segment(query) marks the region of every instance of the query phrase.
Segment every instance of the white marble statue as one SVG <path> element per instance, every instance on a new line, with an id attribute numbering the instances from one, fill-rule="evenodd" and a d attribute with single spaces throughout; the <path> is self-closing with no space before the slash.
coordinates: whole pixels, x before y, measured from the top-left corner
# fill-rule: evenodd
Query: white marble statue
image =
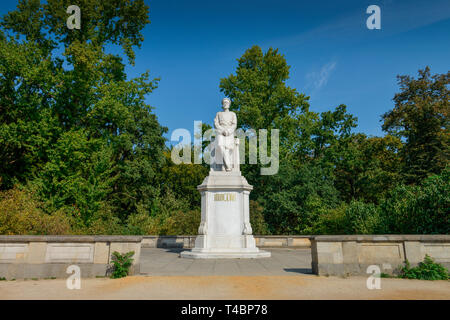
<path id="1" fill-rule="evenodd" d="M 239 168 L 239 139 L 235 137 L 237 118 L 235 113 L 229 110 L 231 102 L 228 98 L 222 100 L 223 111 L 217 113 L 214 122 L 216 131 L 212 158 L 211 169 L 208 176 L 204 180 L 202 184 L 197 187 L 201 194 L 201 220 L 194 248 L 189 251 L 180 252 L 180 256 L 184 258 L 206 259 L 239 258 L 263 258 L 270 257 L 270 252 L 263 251 L 256 247 L 256 242 L 253 236 L 250 221 L 249 194 L 253 188 L 242 175 Z"/>
<path id="2" fill-rule="evenodd" d="M 237 123 L 237 118 L 235 113 L 229 110 L 231 102 L 229 98 L 223 98 L 222 103 L 223 111 L 217 113 L 214 120 L 214 124 L 216 131 L 214 163 L 213 170 L 218 171 L 224 171 L 228 172 L 233 171 L 239 171 L 239 139 L 235 138 L 235 134 Z"/>

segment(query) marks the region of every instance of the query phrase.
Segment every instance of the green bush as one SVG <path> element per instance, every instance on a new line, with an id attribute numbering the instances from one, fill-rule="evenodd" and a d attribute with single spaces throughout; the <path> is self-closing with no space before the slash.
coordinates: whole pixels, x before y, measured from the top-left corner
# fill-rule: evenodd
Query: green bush
<path id="1" fill-rule="evenodd" d="M 450 169 L 446 168 L 440 175 L 431 176 L 424 180 L 420 186 L 407 186 L 401 185 L 397 187 L 389 193 L 387 198 L 380 205 L 381 213 L 382 233 L 415 234 L 449 234 L 450 230 L 450 223 L 449 219 L 450 215 Z"/>
<path id="2" fill-rule="evenodd" d="M 200 209 L 190 209 L 186 199 L 176 197 L 174 193 L 169 190 L 161 195 L 153 201 L 153 205 L 149 208 L 140 204 L 137 207 L 137 212 L 128 216 L 126 223 L 126 234 L 133 234 L 172 235 L 196 235 L 198 227 L 200 223 Z"/>
<path id="3" fill-rule="evenodd" d="M 89 234 L 98 234 L 102 235 L 106 234 L 111 235 L 117 235 L 126 234 L 124 225 L 113 211 L 107 204 L 101 206 L 99 210 L 93 214 L 87 223 L 87 225 L 83 224 L 79 226 L 80 233 Z"/>
<path id="4" fill-rule="evenodd" d="M 74 233 L 71 226 L 74 222 L 74 218 L 65 210 L 60 209 L 48 214 L 42 209 L 43 204 L 35 199 L 34 194 L 26 190 L 16 187 L 12 189 L 0 192 L 0 235 L 61 235 Z"/>
<path id="5" fill-rule="evenodd" d="M 386 198 L 377 205 L 354 200 L 349 204 L 342 203 L 339 207 L 326 210 L 319 218 L 313 229 L 313 234 L 449 234 L 450 230 L 450 171 L 447 167 L 440 175 L 430 176 L 417 186 L 408 186 L 400 184 L 388 193 Z"/>
<path id="6" fill-rule="evenodd" d="M 255 235 L 265 235 L 269 234 L 269 229 L 267 224 L 265 221 L 264 216 L 264 212 L 263 214 L 264 208 L 256 201 L 252 200 L 251 199 L 249 203 L 250 217 L 250 221 L 254 236 Z"/>
<path id="7" fill-rule="evenodd" d="M 411 268 L 409 261 L 405 261 L 405 266 L 400 266 L 400 273 L 399 277 L 404 278 L 410 279 L 429 280 L 449 280 L 449 273 L 445 267 L 440 264 L 435 262 L 430 256 L 426 255 L 423 262 L 420 262 L 417 267 Z"/>
<path id="8" fill-rule="evenodd" d="M 129 272 L 129 268 L 130 268 L 134 259 L 130 258 L 134 255 L 134 251 L 129 252 L 122 254 L 116 251 L 115 250 L 112 254 L 113 272 L 112 270 L 111 278 L 120 278 L 125 277 L 127 276 Z"/>
<path id="9" fill-rule="evenodd" d="M 380 220 L 380 216 L 378 207 L 371 203 L 366 203 L 359 201 L 352 201 L 345 211 L 344 220 L 345 230 L 347 234 L 372 234 L 377 233 Z"/>
<path id="10" fill-rule="evenodd" d="M 201 214 L 200 210 L 195 210 L 183 211 L 179 210 L 174 212 L 170 215 L 166 221 L 166 235 L 197 235 L 198 231 L 198 226 L 199 228 L 201 218 Z"/>
<path id="11" fill-rule="evenodd" d="M 297 165 L 287 158 L 286 161 L 280 161 L 280 166 L 279 171 L 276 175 L 268 176 L 264 176 L 264 181 L 260 183 L 256 183 L 258 178 L 248 175 L 248 181 L 256 187 L 251 196 L 263 207 L 264 219 L 271 234 L 310 234 L 314 233 L 313 227 L 317 222 L 319 218 L 325 211 L 338 205 L 338 192 L 334 188 L 332 179 L 324 179 L 326 172 L 317 165 L 311 164 Z"/>
<path id="12" fill-rule="evenodd" d="M 311 234 L 346 234 L 346 218 L 345 213 L 349 205 L 343 202 L 336 208 L 328 209 L 324 213 L 320 215 L 318 220 Z"/>

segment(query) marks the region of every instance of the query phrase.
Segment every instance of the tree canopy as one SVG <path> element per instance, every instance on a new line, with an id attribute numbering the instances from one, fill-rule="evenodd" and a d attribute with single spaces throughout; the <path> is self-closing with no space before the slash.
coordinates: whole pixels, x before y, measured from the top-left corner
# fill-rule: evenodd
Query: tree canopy
<path id="1" fill-rule="evenodd" d="M 196 188 L 208 173 L 206 164 L 174 164 L 163 134 L 168 131 L 159 122 L 147 98 L 158 86 L 160 79 L 151 79 L 149 70 L 131 80 L 126 73 L 126 65 L 134 65 L 135 51 L 144 41 L 141 31 L 149 22 L 149 7 L 141 0 L 80 0 L 77 5 L 82 7 L 81 29 L 66 28 L 68 1 L 62 0 L 21 0 L 15 10 L 0 18 L 0 234 L 196 234 L 200 219 L 200 196 Z M 231 109 L 238 114 L 238 128 L 280 130 L 279 168 L 274 175 L 262 175 L 260 170 L 265 164 L 242 164 L 241 169 L 254 189 L 250 195 L 251 222 L 255 234 L 382 233 L 448 233 L 449 201 L 449 73 L 432 75 L 428 67 L 419 71 L 419 77 L 399 76 L 399 91 L 394 98 L 395 107 L 382 116 L 386 136 L 376 137 L 356 132 L 357 119 L 338 101 L 325 112 L 315 112 L 310 106 L 309 97 L 288 85 L 290 66 L 278 49 L 270 48 L 265 52 L 258 46 L 252 46 L 238 59 L 235 72 L 220 80 L 219 90 L 232 100 Z"/>
<path id="2" fill-rule="evenodd" d="M 394 96 L 395 107 L 383 115 L 383 129 L 389 133 L 405 139 L 405 144 L 402 150 L 403 170 L 407 182 L 417 183 L 429 175 L 441 172 L 448 163 L 450 156 L 450 123 L 448 118 L 450 107 L 450 93 L 449 89 L 450 79 L 450 73 L 431 75 L 430 68 L 419 70 L 419 76 L 416 80 L 410 76 L 398 76 L 398 81 L 401 91 Z"/>
<path id="3" fill-rule="evenodd" d="M 161 135 L 168 130 L 159 124 L 151 106 L 145 102 L 145 97 L 157 87 L 158 79 L 150 80 L 148 71 L 135 79 L 128 79 L 124 71 L 125 65 L 120 54 L 108 52 L 107 44 L 119 44 L 132 63 L 134 56 L 133 47 L 141 44 L 143 40 L 140 30 L 148 23 L 148 8 L 143 1 L 82 1 L 78 4 L 83 7 L 82 26 L 80 30 L 71 30 L 66 27 L 68 1 L 51 0 L 41 5 L 39 1 L 29 0 L 20 2 L 16 10 L 3 17 L 1 25 L 5 37 L 0 42 L 0 142 L 1 146 L 0 157 L 3 164 L 1 170 L 1 189 L 8 189 L 18 183 L 27 185 L 37 193 L 49 211 L 66 208 L 86 226 L 102 212 L 112 212 L 123 221 L 136 210 L 139 204 L 148 208 L 159 193 L 159 187 L 153 183 L 164 162 L 165 139 Z"/>

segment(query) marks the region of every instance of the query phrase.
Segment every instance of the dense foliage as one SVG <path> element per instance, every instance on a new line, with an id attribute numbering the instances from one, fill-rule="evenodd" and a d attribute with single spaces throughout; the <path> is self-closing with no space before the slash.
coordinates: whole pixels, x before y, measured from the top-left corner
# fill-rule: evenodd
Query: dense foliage
<path id="1" fill-rule="evenodd" d="M 173 164 L 163 134 L 168 130 L 159 124 L 151 106 L 146 103 L 147 96 L 157 88 L 159 79 L 151 79 L 148 72 L 129 80 L 124 67 L 134 64 L 135 50 L 144 40 L 140 30 L 149 22 L 148 6 L 142 0 L 78 1 L 83 10 L 81 30 L 71 30 L 66 27 L 68 1 L 50 0 L 43 4 L 36 0 L 22 0 L 16 10 L 0 18 L 0 234 L 196 234 L 200 219 L 200 196 L 196 187 L 209 172 L 206 164 Z M 400 92 L 394 96 L 395 107 L 382 116 L 386 136 L 376 137 L 354 132 L 358 121 L 342 104 L 327 112 L 318 113 L 310 110 L 308 97 L 287 85 L 290 67 L 282 54 L 271 48 L 265 52 L 255 45 L 238 58 L 236 73 L 220 80 L 220 90 L 232 100 L 231 109 L 237 113 L 240 129 L 256 129 L 280 130 L 279 171 L 274 175 L 261 175 L 260 169 L 267 165 L 242 164 L 242 172 L 254 187 L 250 201 L 251 221 L 255 234 L 386 233 L 449 233 L 449 82 L 449 73 L 432 75 L 428 67 L 419 71 L 419 77 L 399 76 Z"/>
<path id="2" fill-rule="evenodd" d="M 423 262 L 421 262 L 415 267 L 411 267 L 408 261 L 405 262 L 405 265 L 400 268 L 400 273 L 399 277 L 404 278 L 410 279 L 427 280 L 449 280 L 450 275 L 446 268 L 442 265 L 434 261 L 430 256 L 426 255 Z"/>
<path id="3" fill-rule="evenodd" d="M 312 112 L 309 108 L 308 98 L 286 85 L 289 74 L 289 68 L 284 57 L 272 48 L 265 53 L 257 46 L 246 51 L 238 61 L 237 73 L 221 80 L 220 89 L 232 99 L 232 109 L 237 113 L 241 128 L 268 129 L 280 129 L 280 165 L 278 174 L 270 176 L 261 176 L 257 165 L 243 165 L 243 173 L 255 187 L 252 196 L 263 208 L 263 214 L 271 234 L 361 233 L 449 233 L 450 200 L 449 195 L 449 125 L 448 121 L 449 99 L 449 74 L 431 76 L 428 68 L 419 71 L 419 80 L 408 77 L 398 77 L 401 90 L 394 98 L 396 104 L 393 110 L 383 115 L 384 122 L 383 127 L 389 133 L 382 137 L 369 137 L 361 133 L 354 133 L 357 119 L 346 111 L 346 105 L 339 105 L 334 110 L 321 113 Z"/>

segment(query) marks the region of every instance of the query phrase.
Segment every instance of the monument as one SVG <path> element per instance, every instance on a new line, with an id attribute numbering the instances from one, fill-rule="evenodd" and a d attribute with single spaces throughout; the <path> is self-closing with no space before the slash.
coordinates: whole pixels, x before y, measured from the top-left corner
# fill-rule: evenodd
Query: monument
<path id="1" fill-rule="evenodd" d="M 253 188 L 241 174 L 239 158 L 239 139 L 234 137 L 237 123 L 236 113 L 229 111 L 231 102 L 227 97 L 222 100 L 223 112 L 218 112 L 214 120 L 215 131 L 216 135 L 211 153 L 212 161 L 209 174 L 197 188 L 201 194 L 201 221 L 193 250 L 180 252 L 181 257 L 186 258 L 257 258 L 270 257 L 270 252 L 259 250 L 256 246 L 249 218 L 249 194 Z"/>

